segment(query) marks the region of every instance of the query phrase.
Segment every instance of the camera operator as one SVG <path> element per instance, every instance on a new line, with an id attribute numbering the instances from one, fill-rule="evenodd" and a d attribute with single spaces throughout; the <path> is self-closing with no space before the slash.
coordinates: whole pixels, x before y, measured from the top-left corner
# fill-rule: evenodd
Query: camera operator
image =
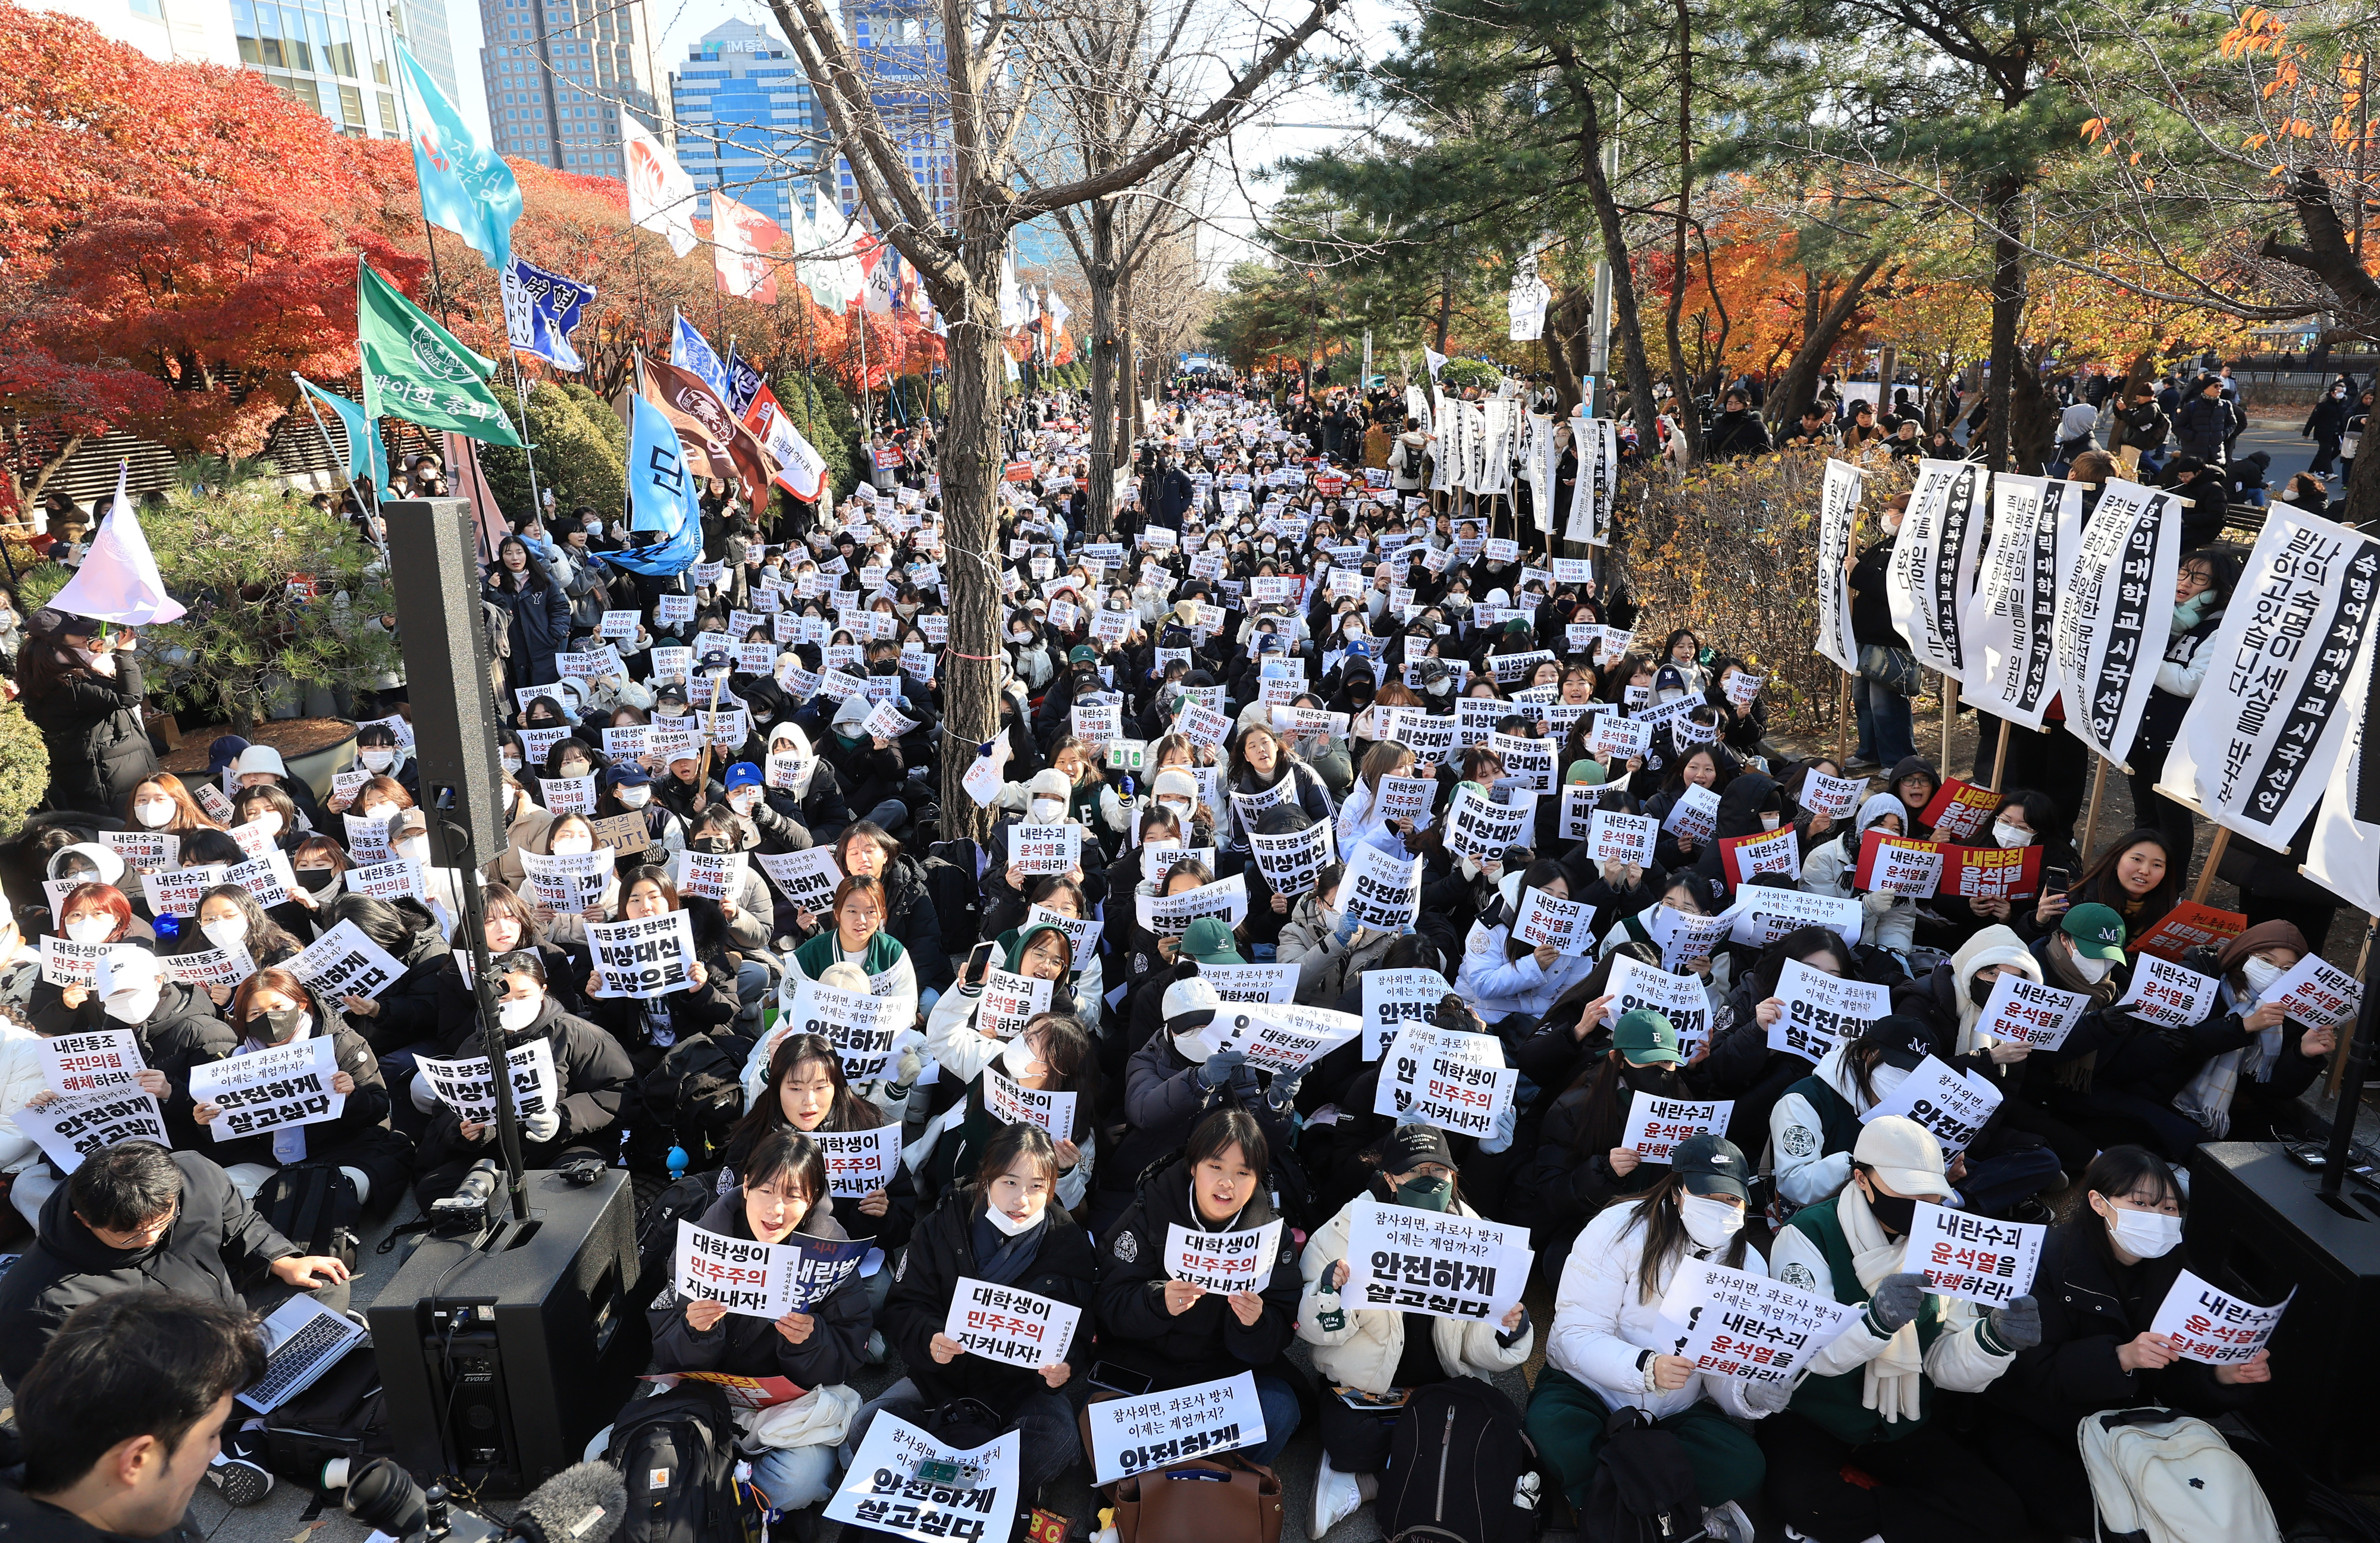
<path id="1" fill-rule="evenodd" d="M 16 1543 L 105 1543 L 112 1539 L 159 1539 L 182 1525 L 196 1488 L 219 1448 L 222 1429 L 234 1409 L 234 1392 L 262 1376 L 267 1357 L 254 1324 L 244 1308 L 160 1290 L 132 1290 L 87 1303 L 69 1314 L 36 1363 L 18 1380 L 14 1409 L 24 1461 L 22 1489 L 0 1488 L 0 1528 Z"/>

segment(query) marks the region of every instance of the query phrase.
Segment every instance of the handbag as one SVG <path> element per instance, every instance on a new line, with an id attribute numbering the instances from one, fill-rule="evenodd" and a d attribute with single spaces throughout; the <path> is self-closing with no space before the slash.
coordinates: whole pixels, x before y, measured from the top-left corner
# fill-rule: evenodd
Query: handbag
<path id="1" fill-rule="evenodd" d="M 1272 1469 L 1229 1453 L 1215 1458 L 1192 1460 L 1120 1481 L 1113 1520 L 1121 1543 L 1279 1543 L 1282 1523 L 1281 1484 Z"/>
<path id="2" fill-rule="evenodd" d="M 1858 657 L 1860 677 L 1904 697 L 1915 697 L 1923 692 L 1922 671 L 1911 652 L 1887 645 L 1863 645 Z"/>

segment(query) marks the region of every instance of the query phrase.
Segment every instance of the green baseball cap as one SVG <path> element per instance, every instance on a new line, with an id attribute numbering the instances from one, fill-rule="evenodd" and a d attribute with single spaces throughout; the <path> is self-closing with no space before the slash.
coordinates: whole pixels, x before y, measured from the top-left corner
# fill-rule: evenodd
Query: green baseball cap
<path id="1" fill-rule="evenodd" d="M 1673 1026 L 1665 1015 L 1651 1009 L 1639 1009 L 1623 1014 L 1614 1026 L 1613 1043 L 1632 1064 L 1644 1065 L 1664 1062 L 1679 1066 L 1685 1061 Z"/>
<path id="2" fill-rule="evenodd" d="M 2120 964 L 2125 958 L 2126 927 L 2119 914 L 2110 907 L 2096 903 L 2087 903 L 2070 908 L 2060 923 L 2077 955 Z"/>
<path id="3" fill-rule="evenodd" d="M 1180 955 L 1195 959 L 1201 964 L 1235 965 L 1245 962 L 1236 949 L 1234 938 L 1229 924 L 1219 918 L 1209 916 L 1197 919 L 1185 930 L 1179 946 Z"/>
<path id="4" fill-rule="evenodd" d="M 1098 664 L 1099 655 L 1096 649 L 1088 645 L 1077 645 L 1069 655 L 1070 662 L 1076 664 Z"/>

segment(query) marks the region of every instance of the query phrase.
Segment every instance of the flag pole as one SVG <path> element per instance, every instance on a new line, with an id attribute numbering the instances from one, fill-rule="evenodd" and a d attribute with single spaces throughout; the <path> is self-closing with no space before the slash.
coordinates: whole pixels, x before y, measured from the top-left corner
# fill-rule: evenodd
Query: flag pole
<path id="1" fill-rule="evenodd" d="M 352 476 L 342 475 L 337 451 L 328 437 L 326 425 L 320 416 L 319 409 L 309 392 L 301 389 L 300 397 L 316 425 L 331 461 L 334 476 L 338 477 L 350 491 L 353 488 Z"/>
<path id="2" fill-rule="evenodd" d="M 534 465 L 534 456 L 525 388 L 525 372 L 518 347 L 515 345 L 510 348 L 514 366 L 516 399 L 521 416 L 521 437 L 531 492 L 530 517 L 532 521 L 541 519 L 543 510 Z"/>

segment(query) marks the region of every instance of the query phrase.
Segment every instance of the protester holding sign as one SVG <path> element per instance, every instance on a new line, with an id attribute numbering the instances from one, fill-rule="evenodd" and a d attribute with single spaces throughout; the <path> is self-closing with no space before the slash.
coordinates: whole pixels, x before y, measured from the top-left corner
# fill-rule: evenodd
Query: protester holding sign
<path id="1" fill-rule="evenodd" d="M 1587 1061 L 1543 1109 L 1537 1142 L 1513 1179 L 1512 1214 L 1528 1219 L 1539 1258 L 1549 1260 L 1565 1252 L 1582 1226 L 1609 1205 L 1650 1189 L 1669 1174 L 1669 1165 L 1647 1161 L 1626 1142 L 1630 1108 L 1638 1097 L 1684 1100 L 1694 1096 L 1681 1070 L 1686 1061 L 1671 1021 L 1660 1012 L 1640 1008 L 1621 1014 L 1611 1028 L 1609 1052 Z M 1590 1003 L 1579 1020 L 1583 1031 L 1598 1029 L 1608 996 Z"/>
<path id="2" fill-rule="evenodd" d="M 374 1192 L 394 1197 L 407 1174 L 408 1144 L 390 1128 L 391 1097 L 369 1044 L 334 1014 L 325 1012 L 310 993 L 285 970 L 268 967 L 256 971 L 239 985 L 227 1013 L 241 1036 L 228 1059 L 323 1037 L 330 1039 L 337 1069 L 323 1091 L 345 1101 L 337 1115 L 325 1121 L 288 1125 L 252 1136 L 220 1139 L 215 1128 L 225 1112 L 212 1101 L 195 1103 L 190 1117 L 215 1139 L 207 1152 L 249 1197 L 278 1168 L 307 1163 L 336 1166 L 355 1181 L 358 1204 L 367 1204 Z"/>
<path id="3" fill-rule="evenodd" d="M 1064 1128 L 1051 1132 L 1060 1161 L 1059 1200 L 1069 1209 L 1081 1203 L 1099 1163 L 1096 1138 L 1101 1085 L 1097 1047 L 1089 1030 L 1071 1010 L 1038 1011 L 1004 1040 L 982 1031 L 968 1021 L 974 1000 L 965 985 L 938 1004 L 935 1027 L 929 1031 L 926 1055 L 940 1066 L 942 1077 L 965 1089 L 964 1095 L 928 1129 L 914 1161 L 926 1193 L 934 1194 L 969 1180 L 993 1136 L 1012 1120 L 997 1104 L 1014 1090 L 1053 1095 L 1071 1115 Z M 1041 967 L 1063 970 L 1063 956 L 1049 957 L 1066 944 L 1062 931 L 1045 924 L 1027 929 L 1020 947 L 1042 955 Z M 953 1001 L 962 1005 L 960 1012 L 945 1013 Z"/>
<path id="4" fill-rule="evenodd" d="M 895 1024 L 914 1023 L 918 1010 L 918 973 L 905 945 L 884 928 L 889 905 L 886 886 L 880 878 L 852 872 L 836 888 L 831 912 L 832 924 L 795 950 L 792 961 L 800 973 L 818 980 L 829 965 L 842 961 L 857 966 L 868 978 L 871 994 L 892 1002 L 884 1020 Z M 789 1007 L 794 984 L 791 970 L 781 988 L 781 1011 Z M 846 837 L 849 847 L 858 847 L 865 838 Z"/>
<path id="5" fill-rule="evenodd" d="M 2167 1163 L 2143 1148 L 2120 1145 L 2099 1153 L 2082 1176 L 2082 1204 L 2047 1237 L 2033 1288 L 2042 1317 L 2040 1343 L 2019 1353 L 2011 1369 L 1985 1391 L 1993 1414 L 1980 1428 L 1992 1466 L 2022 1495 L 2033 1525 L 2054 1535 L 2090 1536 L 2095 1509 L 2077 1439 L 2079 1423 L 2095 1413 L 2155 1404 L 2212 1421 L 2252 1402 L 2272 1376 L 2266 1351 L 2240 1365 L 2217 1367 L 2178 1356 L 2170 1338 L 2149 1331 L 2152 1320 L 2179 1276 L 2192 1266 L 2181 1240 L 2188 1197 Z"/>
<path id="6" fill-rule="evenodd" d="M 1252 724 L 1241 729 L 1233 744 L 1225 777 L 1227 791 L 1233 795 L 1233 816 L 1227 843 L 1233 850 L 1247 850 L 1246 832 L 1251 826 L 1245 814 L 1258 801 L 1264 808 L 1285 802 L 1300 808 L 1310 820 L 1328 823 L 1335 817 L 1332 800 L 1319 774 L 1297 757 L 1267 725 Z"/>
<path id="7" fill-rule="evenodd" d="M 731 1311 L 723 1302 L 684 1297 L 673 1285 L 649 1309 L 653 1333 L 652 1368 L 660 1372 L 710 1372 L 754 1378 L 784 1377 L 798 1389 L 810 1390 L 845 1382 L 863 1368 L 871 1316 L 862 1279 L 854 1272 L 823 1301 L 773 1319 Z M 707 1232 L 765 1245 L 795 1239 L 843 1242 L 845 1236 L 827 1202 L 829 1174 L 817 1148 L 798 1132 L 783 1128 L 763 1136 L 747 1155 L 737 1187 L 718 1198 L 696 1224 Z M 753 1480 L 776 1506 L 791 1511 L 817 1504 L 832 1491 L 839 1429 L 825 1441 L 768 1448 L 753 1463 Z"/>
<path id="8" fill-rule="evenodd" d="M 1369 1186 L 1308 1238 L 1300 1261 L 1305 1285 L 1297 1310 L 1297 1335 L 1312 1346 L 1315 1368 L 1329 1383 L 1318 1401 L 1324 1459 L 1317 1477 L 1309 1536 L 1318 1538 L 1367 1499 L 1363 1483 L 1385 1469 L 1402 1407 L 1414 1389 L 1460 1376 L 1486 1380 L 1527 1361 L 1535 1344 L 1526 1308 L 1516 1300 L 1499 1320 L 1361 1306 L 1345 1288 L 1351 1273 L 1349 1241 L 1356 1211 L 1375 1203 L 1463 1217 L 1478 1215 L 1463 1199 L 1454 1155 L 1443 1132 L 1418 1125 L 1397 1127 L 1370 1154 L 1374 1167 Z M 1438 1283 L 1437 1260 L 1418 1264 L 1418 1276 Z M 1359 1408 L 1341 1394 L 1342 1388 L 1366 1396 Z"/>
<path id="9" fill-rule="evenodd" d="M 248 888 L 227 883 L 207 890 L 200 898 L 194 929 L 187 929 L 179 946 L 166 957 L 203 955 L 218 949 L 237 949 L 246 955 L 254 968 L 280 964 L 300 952 L 304 946 L 269 915 Z M 208 981 L 201 988 L 218 1009 L 228 1006 L 237 981 L 225 985 Z"/>
<path id="10" fill-rule="evenodd" d="M 2191 812 L 2155 790 L 2183 718 L 2201 688 L 2216 654 L 2211 645 L 2241 575 L 2241 561 L 2235 548 L 2211 547 L 2184 553 L 2178 565 L 2170 630 L 2127 761 L 2136 821 L 2163 832 L 2170 850 L 2188 850 L 2195 839 Z"/>
<path id="11" fill-rule="evenodd" d="M 1266 1137 L 1286 1150 L 1295 1133 L 1294 1104 L 1299 1075 L 1261 1080 L 1242 1052 L 1220 1050 L 1223 1027 L 1215 1021 L 1222 1001 L 1210 982 L 1187 971 L 1160 989 L 1158 1027 L 1126 1064 L 1123 1100 L 1128 1133 L 1114 1157 L 1104 1164 L 1105 1177 L 1095 1193 L 1093 1223 L 1100 1236 L 1134 1199 L 1136 1176 L 1144 1168 L 1179 1148 L 1211 1109 L 1235 1106 L 1257 1120 Z"/>
<path id="12" fill-rule="evenodd" d="M 1331 862 L 1317 875 L 1311 891 L 1298 898 L 1277 943 L 1276 959 L 1300 969 L 1295 1000 L 1302 1005 L 1332 1007 L 1370 969 L 1377 968 L 1402 934 L 1388 928 L 1368 926 L 1343 908 L 1342 891 L 1347 878 L 1344 865 Z"/>
<path id="13" fill-rule="evenodd" d="M 1819 1061 L 1815 1072 L 1791 1085 L 1778 1102 L 1771 1119 L 1777 1192 L 1782 1200 L 1795 1207 L 1813 1205 L 1838 1193 L 1850 1179 L 1854 1163 L 1852 1151 L 1863 1131 L 1862 1116 L 1900 1086 L 1935 1051 L 1935 1041 L 1921 1019 L 1902 1015 L 1888 1015 L 1870 1022 L 1858 1039 L 1843 1042 Z M 1954 1163 L 1950 1179 L 1956 1184 L 1963 1175 L 1963 1167 Z"/>
<path id="14" fill-rule="evenodd" d="M 535 955 L 545 969 L 549 992 L 565 1013 L 586 1019 L 582 972 L 568 952 L 548 938 L 537 919 L 537 909 L 511 887 L 491 882 L 481 888 L 484 941 L 492 958 L 518 951 Z M 471 950 L 461 931 L 467 923 L 458 917 L 444 965 L 439 976 L 440 1031 L 434 1041 L 442 1055 L 464 1053 L 479 1034 L 477 996 L 465 979 Z"/>
<path id="15" fill-rule="evenodd" d="M 1021 1123 L 1000 1129 L 986 1144 L 973 1179 L 951 1190 L 934 1211 L 919 1222 L 880 1317 L 888 1344 L 908 1374 L 861 1409 L 847 1436 L 855 1449 L 879 1412 L 915 1422 L 955 1399 L 975 1399 L 1011 1429 L 1025 1433 L 1019 1479 L 1027 1497 L 1061 1477 L 1083 1454 L 1071 1393 L 1096 1354 L 1087 1324 L 1078 1323 L 1069 1344 L 1052 1344 L 1043 1366 L 1028 1368 L 971 1352 L 943 1331 L 961 1281 L 982 1282 L 1090 1311 L 1095 1299 L 1098 1257 L 1091 1238 L 1056 1198 L 1061 1160 L 1046 1132 Z"/>
<path id="16" fill-rule="evenodd" d="M 1184 1155 L 1149 1181 L 1113 1227 L 1100 1229 L 1103 1248 L 1097 1298 L 1102 1356 L 1149 1379 L 1152 1390 L 1183 1387 L 1253 1371 L 1263 1413 L 1267 1440 L 1248 1453 L 1257 1463 L 1270 1464 L 1300 1423 L 1296 1374 L 1283 1355 L 1295 1330 L 1301 1297 L 1296 1247 L 1281 1224 L 1268 1190 L 1272 1154 L 1266 1132 L 1245 1109 L 1220 1108 L 1207 1115 L 1191 1133 Z M 1225 1295 L 1169 1274 L 1171 1235 L 1262 1232 L 1269 1228 L 1280 1236 L 1273 1258 L 1257 1261 L 1262 1285 Z"/>
<path id="17" fill-rule="evenodd" d="M 891 1255 L 907 1240 L 919 1203 L 912 1169 L 900 1160 L 902 1128 L 880 1105 L 855 1091 L 844 1077 L 841 1056 L 831 1040 L 813 1033 L 788 1033 L 778 1039 L 771 1054 L 766 1084 L 722 1144 L 722 1171 L 740 1175 L 749 1155 L 771 1131 L 789 1128 L 811 1139 L 828 1167 L 833 1216 L 848 1236 L 871 1241 Z M 860 1191 L 842 1181 L 844 1171 L 861 1165 L 862 1158 L 845 1150 L 857 1144 L 838 1139 L 880 1131 L 889 1138 L 892 1158 L 881 1179 Z M 888 1267 L 866 1277 L 872 1308 L 880 1311 L 892 1277 Z M 905 1075 L 914 1077 L 918 1068 L 912 1064 Z"/>
<path id="18" fill-rule="evenodd" d="M 1888 1115 L 1863 1127 L 1850 1154 L 1851 1182 L 1839 1195 L 1798 1210 L 1774 1244 L 1769 1273 L 1787 1285 L 1866 1309 L 1851 1328 L 1815 1353 L 1786 1411 L 1762 1422 L 1756 1430 L 1769 1466 L 1767 1496 L 1788 1525 L 1818 1537 L 1863 1537 L 1892 1527 L 1911 1537 L 1997 1543 L 2019 1533 L 2023 1512 L 2015 1491 L 1944 1428 L 1931 1423 L 1934 1392 L 1981 1392 L 2010 1369 L 2016 1354 L 2041 1343 L 2043 1318 L 2032 1294 L 1980 1314 L 1972 1302 L 1929 1295 L 1918 1262 L 1902 1257 L 1917 1200 L 1942 1201 L 1952 1187 L 1934 1136 L 1912 1121 Z M 1863 1481 L 1844 1476 L 1854 1463 Z"/>
<path id="19" fill-rule="evenodd" d="M 1900 835 L 1909 822 L 1903 801 L 1889 793 L 1875 793 L 1863 802 L 1853 822 L 1838 837 L 1818 844 L 1804 856 L 1800 886 L 1804 891 L 1861 900 L 1864 945 L 1903 954 L 1914 944 L 1917 900 L 1880 887 L 1862 894 L 1854 886 L 1854 874 L 1865 838 L 1870 829 Z"/>
<path id="20" fill-rule="evenodd" d="M 1491 1025 L 1517 1019 L 1524 1025 L 1534 1024 L 1558 998 L 1590 973 L 1594 961 L 1581 955 L 1564 954 L 1550 944 L 1531 947 L 1512 935 L 1511 922 L 1519 913 L 1530 889 L 1558 900 L 1571 898 L 1569 874 L 1560 862 L 1540 859 L 1521 874 L 1507 873 L 1500 883 L 1500 909 L 1475 921 L 1467 936 L 1457 984 Z"/>
<path id="21" fill-rule="evenodd" d="M 1704 1372 L 1691 1360 L 1663 1351 L 1671 1342 L 1659 1324 L 1660 1307 L 1681 1268 L 1690 1260 L 1711 1260 L 1758 1276 L 1767 1269 L 1742 1229 L 1750 1206 L 1751 1166 L 1739 1150 L 1718 1135 L 1703 1135 L 1681 1143 L 1670 1165 L 1642 1198 L 1602 1210 L 1566 1250 L 1546 1354 L 1526 1414 L 1527 1430 L 1573 1505 L 1585 1506 L 1611 1413 L 1631 1406 L 1677 1440 L 1692 1467 L 1696 1496 L 1715 1515 L 1705 1522 L 1713 1537 L 1750 1538 L 1754 1528 L 1737 1502 L 1759 1493 L 1765 1470 L 1759 1445 L 1734 1420 L 1760 1420 L 1784 1407 L 1791 1387 Z"/>
<path id="22" fill-rule="evenodd" d="M 140 1083 L 156 1097 L 176 1147 L 211 1145 L 190 1116 L 189 1079 L 194 1068 L 231 1055 L 237 1042 L 233 1031 L 216 1014 L 202 989 L 165 979 L 158 959 L 144 949 L 120 945 L 108 950 L 92 988 L 36 986 L 34 1026 L 46 1039 L 99 1030 L 128 1030 L 137 1035 L 146 1070 Z M 43 991 L 56 992 L 57 999 L 45 1015 L 39 1012 Z M 80 996 L 80 1007 L 68 1008 L 68 1000 Z"/>

